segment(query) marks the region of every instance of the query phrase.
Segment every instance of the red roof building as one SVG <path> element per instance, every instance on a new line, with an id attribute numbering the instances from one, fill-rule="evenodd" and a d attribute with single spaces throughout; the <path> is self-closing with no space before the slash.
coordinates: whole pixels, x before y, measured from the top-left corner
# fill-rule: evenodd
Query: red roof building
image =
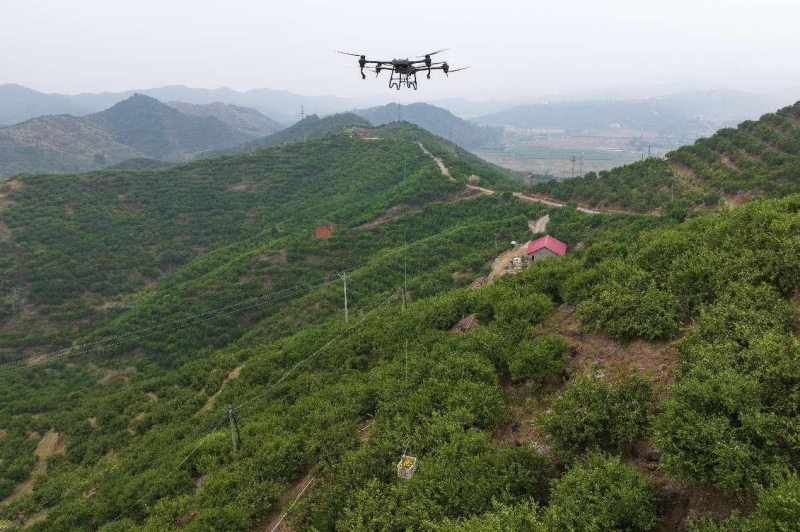
<path id="1" fill-rule="evenodd" d="M 566 253 L 567 245 L 551 236 L 547 235 L 534 241 L 529 242 L 527 246 L 526 253 L 528 256 L 533 255 L 533 260 L 554 256 L 562 256 Z"/>

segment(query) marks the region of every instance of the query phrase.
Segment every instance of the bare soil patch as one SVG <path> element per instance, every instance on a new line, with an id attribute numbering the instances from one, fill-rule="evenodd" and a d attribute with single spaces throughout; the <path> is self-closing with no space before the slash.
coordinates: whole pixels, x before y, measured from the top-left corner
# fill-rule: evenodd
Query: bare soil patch
<path id="1" fill-rule="evenodd" d="M 472 331 L 479 327 L 479 324 L 475 314 L 470 315 L 466 316 L 457 322 L 450 330 L 450 335 L 459 335 L 467 333 Z"/>
<path id="2" fill-rule="evenodd" d="M 730 169 L 738 171 L 740 170 L 736 164 L 725 154 L 721 154 L 720 159 L 723 165 Z"/>
<path id="3" fill-rule="evenodd" d="M 243 365 L 240 365 L 231 371 L 221 385 L 218 391 L 214 393 L 211 397 L 209 397 L 205 405 L 202 407 L 201 412 L 209 411 L 213 406 L 214 403 L 225 387 L 230 380 L 238 378 Z"/>
<path id="4" fill-rule="evenodd" d="M 313 481 L 313 477 L 309 473 L 292 485 L 292 488 L 283 495 L 277 505 L 275 510 L 271 513 L 265 526 L 258 526 L 253 530 L 263 530 L 267 532 L 278 532 L 280 531 L 287 532 L 293 529 L 284 521 L 286 514 L 294 501 L 309 487 Z"/>
<path id="5" fill-rule="evenodd" d="M 270 255 L 264 254 L 260 256 L 261 260 L 270 262 L 274 264 L 286 262 L 287 253 L 287 249 L 281 249 L 278 253 Z"/>
<path id="6" fill-rule="evenodd" d="M 396 205 L 391 207 L 383 214 L 368 222 L 366 222 L 356 227 L 358 229 L 365 229 L 375 227 L 384 223 L 401 218 L 406 211 L 406 205 Z M 421 212 L 421 209 L 415 209 L 407 212 Z"/>
<path id="7" fill-rule="evenodd" d="M 102 377 L 98 380 L 98 384 L 107 385 L 111 383 L 116 377 L 122 376 L 125 383 L 129 382 L 130 375 L 136 372 L 136 369 L 133 367 L 127 367 L 122 370 L 106 369 Z"/>
<path id="8" fill-rule="evenodd" d="M 372 430 L 375 420 L 367 420 L 362 423 L 359 427 L 359 441 L 363 443 L 368 441 L 371 435 Z"/>
<path id="9" fill-rule="evenodd" d="M 334 233 L 336 228 L 335 224 L 329 223 L 329 224 L 317 226 L 315 229 L 315 238 L 326 240 L 332 237 Z"/>
<path id="10" fill-rule="evenodd" d="M 549 215 L 546 215 L 536 220 L 529 220 L 528 225 L 531 232 L 535 234 L 545 232 L 550 219 Z"/>
<path id="11" fill-rule="evenodd" d="M 32 493 L 33 489 L 33 484 L 36 478 L 45 472 L 46 468 L 46 461 L 48 457 L 56 453 L 63 453 L 66 447 L 66 440 L 64 436 L 51 430 L 45 433 L 38 443 L 34 453 L 37 459 L 35 464 L 28 479 L 15 487 L 11 495 L 4 500 L 3 503 L 9 503 L 26 494 Z"/>
<path id="12" fill-rule="evenodd" d="M 573 348 L 568 363 L 569 367 L 585 372 L 592 371 L 599 366 L 604 379 L 613 381 L 621 378 L 633 371 L 637 371 L 642 374 L 649 374 L 656 389 L 662 391 L 675 380 L 669 370 L 677 364 L 676 350 L 671 343 L 662 341 L 648 342 L 639 339 L 631 341 L 628 345 L 623 345 L 601 335 L 585 333 L 580 330 L 576 321 L 574 308 L 564 303 L 547 322 L 538 328 L 537 332 L 541 334 L 558 334 L 564 336 Z"/>
<path id="13" fill-rule="evenodd" d="M 735 508 L 743 508 L 745 514 L 753 509 L 753 501 L 742 501 L 727 496 L 718 489 L 708 484 L 688 481 L 669 477 L 659 465 L 661 453 L 650 441 L 643 441 L 636 444 L 632 450 L 632 455 L 626 461 L 641 471 L 650 481 L 656 492 L 659 520 L 657 532 L 671 532 L 677 530 L 687 530 L 690 513 L 694 512 L 701 515 L 708 514 L 720 520 L 729 516 Z"/>

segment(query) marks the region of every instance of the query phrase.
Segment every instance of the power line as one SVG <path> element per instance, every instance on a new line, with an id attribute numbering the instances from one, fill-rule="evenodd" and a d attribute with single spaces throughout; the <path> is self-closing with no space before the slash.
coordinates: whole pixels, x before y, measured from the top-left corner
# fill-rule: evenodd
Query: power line
<path id="1" fill-rule="evenodd" d="M 200 313 L 182 318 L 163 324 L 147 327 L 82 344 L 75 345 L 33 357 L 0 364 L 0 368 L 11 368 L 6 370 L 0 370 L 0 374 L 24 368 L 28 368 L 46 363 L 118 346 L 124 343 L 149 338 L 159 334 L 171 332 L 202 323 L 215 318 L 244 311 L 292 296 L 309 288 L 325 286 L 335 281 L 330 274 L 313 280 L 301 283 L 267 295 L 253 297 Z M 470 225 L 456 227 L 444 232 L 426 237 L 372 259 L 344 269 L 342 273 L 348 273 L 405 252 L 409 249 L 436 239 L 448 236 L 471 227 Z M 148 334 L 137 334 L 143 332 L 151 332 Z M 508 220 L 503 218 L 497 222 Z"/>
<path id="2" fill-rule="evenodd" d="M 376 312 L 393 299 L 397 292 L 395 292 L 374 308 L 362 316 L 360 320 L 343 331 L 314 352 L 297 363 L 277 380 L 261 393 L 245 401 L 235 408 L 231 407 L 228 411 L 201 440 L 162 480 L 166 480 L 176 473 L 189 458 L 195 454 L 205 443 L 212 434 L 231 418 L 232 412 L 235 420 L 235 413 L 265 396 L 297 370 L 302 365 L 316 356 L 360 325 Z M 133 508 L 156 490 L 153 488 L 144 494 L 125 509 L 108 524 L 116 522 L 127 514 Z"/>

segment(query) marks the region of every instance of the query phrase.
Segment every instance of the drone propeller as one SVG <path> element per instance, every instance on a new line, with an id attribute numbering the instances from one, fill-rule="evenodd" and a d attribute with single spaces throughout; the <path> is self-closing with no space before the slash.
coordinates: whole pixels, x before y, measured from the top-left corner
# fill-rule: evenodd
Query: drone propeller
<path id="1" fill-rule="evenodd" d="M 336 53 L 357 57 L 361 57 L 365 55 L 363 54 L 358 54 L 340 51 L 336 51 Z"/>
<path id="2" fill-rule="evenodd" d="M 442 49 L 419 56 L 412 57 L 415 58 L 424 58 L 429 57 L 436 54 L 444 52 L 450 50 L 446 48 Z"/>
<path id="3" fill-rule="evenodd" d="M 462 67 L 455 69 L 451 69 L 450 68 L 449 73 L 451 73 L 468 69 L 469 68 L 471 68 L 468 66 L 466 67 Z"/>

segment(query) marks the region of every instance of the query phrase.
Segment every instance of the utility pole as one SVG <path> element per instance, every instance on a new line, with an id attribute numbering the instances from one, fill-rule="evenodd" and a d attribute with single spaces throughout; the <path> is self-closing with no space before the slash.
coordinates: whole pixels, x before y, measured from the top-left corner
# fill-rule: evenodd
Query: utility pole
<path id="1" fill-rule="evenodd" d="M 348 276 L 346 271 L 342 271 L 339 275 L 343 281 L 344 295 L 344 304 L 345 320 L 348 324 L 348 312 L 347 289 L 347 282 Z"/>
<path id="2" fill-rule="evenodd" d="M 651 148 L 650 144 L 648 144 L 648 148 L 647 157 L 650 158 L 651 156 Z"/>
<path id="3" fill-rule="evenodd" d="M 534 186 L 533 185 L 534 174 L 532 172 L 529 177 L 530 183 L 530 187 Z"/>
<path id="4" fill-rule="evenodd" d="M 240 435 L 235 411 L 231 405 L 229 405 L 228 416 L 231 430 L 233 451 L 237 452 L 240 441 Z"/>
<path id="5" fill-rule="evenodd" d="M 582 176 L 584 175 L 582 170 L 583 158 L 583 151 L 580 156 L 580 170 L 579 175 Z"/>
<path id="6" fill-rule="evenodd" d="M 575 163 L 577 159 L 574 155 L 570 159 L 572 163 L 572 177 L 574 178 Z"/>

